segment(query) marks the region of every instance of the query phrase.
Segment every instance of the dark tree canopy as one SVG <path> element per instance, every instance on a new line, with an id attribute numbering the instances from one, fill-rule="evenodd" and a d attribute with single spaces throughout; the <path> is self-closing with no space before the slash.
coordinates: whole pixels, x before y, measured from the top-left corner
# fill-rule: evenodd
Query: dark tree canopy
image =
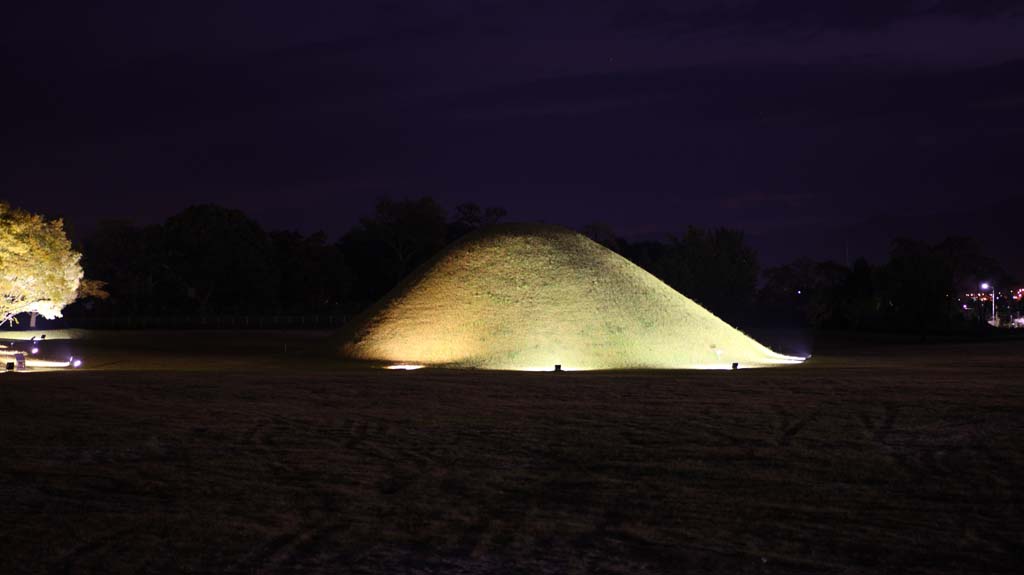
<path id="1" fill-rule="evenodd" d="M 172 269 L 168 260 L 164 234 L 162 226 L 150 226 L 140 227 L 125 221 L 107 221 L 101 223 L 94 233 L 85 241 L 85 251 L 84 264 L 88 272 L 107 282 L 111 298 L 104 306 L 119 314 L 163 314 L 177 311 L 185 307 L 186 292 L 179 274 Z"/>
<path id="2" fill-rule="evenodd" d="M 354 273 L 353 296 L 362 302 L 372 302 L 396 284 L 403 277 L 428 259 L 445 245 L 447 240 L 446 216 L 442 207 L 430 197 L 424 197 L 419 199 L 395 201 L 386 198 L 378 202 L 374 215 L 362 218 L 357 226 L 339 240 L 339 247 Z"/>
<path id="3" fill-rule="evenodd" d="M 170 267 L 175 270 L 188 298 L 195 300 L 199 313 L 234 313 L 253 312 L 265 308 L 268 302 L 276 301 L 277 287 L 271 242 L 260 226 L 239 211 L 212 205 L 192 206 L 168 220 L 164 227 L 165 241 Z"/>
<path id="4" fill-rule="evenodd" d="M 766 270 L 759 296 L 760 308 L 775 319 L 804 322 L 822 328 L 903 330 L 923 333 L 963 329 L 980 324 L 989 315 L 981 313 L 970 314 L 976 302 L 964 302 L 961 296 L 966 292 L 976 291 L 983 280 L 997 281 L 1006 286 L 1011 281 L 992 259 L 985 256 L 976 242 L 968 238 L 950 237 L 934 245 L 910 239 L 893 241 L 889 262 L 875 268 L 863 259 L 857 260 L 851 269 L 833 262 L 815 262 L 804 260 Z"/>
<path id="5" fill-rule="evenodd" d="M 479 228 L 496 224 L 508 214 L 505 209 L 498 207 L 489 207 L 485 209 L 474 203 L 464 203 L 456 206 L 454 220 L 448 225 L 448 237 L 449 241 L 457 239 Z"/>
<path id="6" fill-rule="evenodd" d="M 341 308 L 347 305 L 352 280 L 350 271 L 340 251 L 327 243 L 327 235 L 320 231 L 307 236 L 293 231 L 277 231 L 269 233 L 274 249 L 274 263 L 279 272 L 277 291 L 280 312 L 297 314 L 316 312 L 325 312 Z"/>
<path id="7" fill-rule="evenodd" d="M 107 283 L 108 300 L 91 302 L 92 314 L 127 315 L 351 314 L 374 302 L 448 244 L 477 229 L 500 222 L 506 211 L 468 203 L 457 206 L 450 220 L 442 207 L 430 197 L 401 200 L 384 199 L 353 229 L 332 244 L 322 232 L 305 235 L 292 231 L 267 232 L 239 211 L 213 205 L 192 206 L 159 225 L 139 226 L 120 221 L 103 222 L 85 242 L 83 263 L 88 276 Z M 687 228 L 685 234 L 662 241 L 626 241 L 605 223 L 585 226 L 582 233 L 620 254 L 726 320 L 737 324 L 804 325 L 828 329 L 883 329 L 921 332 L 982 327 L 990 313 L 974 303 L 966 304 L 959 297 L 985 280 L 1009 287 L 1011 280 L 971 238 L 951 237 L 935 244 L 909 240 L 894 241 L 889 261 L 876 267 L 861 258 L 850 267 L 831 262 L 816 262 L 805 259 L 759 272 L 757 256 L 740 230 Z"/>
<path id="8" fill-rule="evenodd" d="M 725 228 L 706 230 L 690 226 L 682 237 L 673 237 L 667 242 L 647 241 L 631 243 L 616 236 L 609 226 L 601 224 L 590 224 L 582 231 L 597 242 L 618 252 L 680 292 L 727 320 L 734 321 L 744 318 L 749 312 L 755 296 L 759 271 L 756 253 L 746 242 L 742 232 Z"/>

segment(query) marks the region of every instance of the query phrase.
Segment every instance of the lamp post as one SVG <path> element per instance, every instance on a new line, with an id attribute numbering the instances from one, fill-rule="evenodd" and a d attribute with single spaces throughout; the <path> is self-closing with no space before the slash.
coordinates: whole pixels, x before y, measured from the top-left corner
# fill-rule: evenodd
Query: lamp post
<path id="1" fill-rule="evenodd" d="M 986 290 L 991 289 L 992 297 L 992 317 L 990 322 L 994 327 L 996 323 L 996 291 L 994 285 L 990 285 L 987 281 L 980 286 L 982 290 Z"/>

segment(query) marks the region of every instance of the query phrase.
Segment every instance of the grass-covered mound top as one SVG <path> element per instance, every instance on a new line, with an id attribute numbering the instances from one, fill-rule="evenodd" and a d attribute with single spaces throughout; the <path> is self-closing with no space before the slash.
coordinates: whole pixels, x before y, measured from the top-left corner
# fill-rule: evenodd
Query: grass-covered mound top
<path id="1" fill-rule="evenodd" d="M 734 362 L 745 368 L 799 361 L 766 348 L 628 260 L 579 234 L 553 225 L 509 224 L 490 227 L 467 236 L 424 265 L 345 329 L 342 335 L 341 353 L 350 358 L 370 361 L 492 369 L 539 370 L 561 364 L 564 369 L 681 368 L 727 368 Z"/>

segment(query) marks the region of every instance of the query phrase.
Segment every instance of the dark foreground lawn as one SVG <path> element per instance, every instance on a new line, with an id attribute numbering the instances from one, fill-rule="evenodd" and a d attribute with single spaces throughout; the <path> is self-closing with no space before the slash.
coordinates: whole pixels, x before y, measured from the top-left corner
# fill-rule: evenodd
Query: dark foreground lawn
<path id="1" fill-rule="evenodd" d="M 280 334 L 121 334 L 83 344 L 92 371 L 0 375 L 0 573 L 973 573 L 1020 572 L 1024 542 L 1024 343 L 865 346 L 818 356 L 803 367 L 732 372 L 573 373 L 549 374 L 435 371 L 397 372 L 348 368 L 308 355 L 311 338 Z"/>

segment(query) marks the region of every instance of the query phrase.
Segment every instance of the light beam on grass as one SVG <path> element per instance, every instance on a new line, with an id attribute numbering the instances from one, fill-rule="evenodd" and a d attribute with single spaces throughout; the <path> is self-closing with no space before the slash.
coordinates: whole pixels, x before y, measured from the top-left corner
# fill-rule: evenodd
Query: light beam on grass
<path id="1" fill-rule="evenodd" d="M 21 350 L 13 349 L 0 343 L 0 365 L 1 369 L 8 363 L 16 363 L 18 354 L 24 357 L 26 371 L 35 370 L 47 370 L 67 368 L 80 368 L 83 364 L 83 359 L 71 356 L 65 361 L 42 359 L 36 357 L 39 351 L 37 347 L 33 347 L 28 350 Z"/>

